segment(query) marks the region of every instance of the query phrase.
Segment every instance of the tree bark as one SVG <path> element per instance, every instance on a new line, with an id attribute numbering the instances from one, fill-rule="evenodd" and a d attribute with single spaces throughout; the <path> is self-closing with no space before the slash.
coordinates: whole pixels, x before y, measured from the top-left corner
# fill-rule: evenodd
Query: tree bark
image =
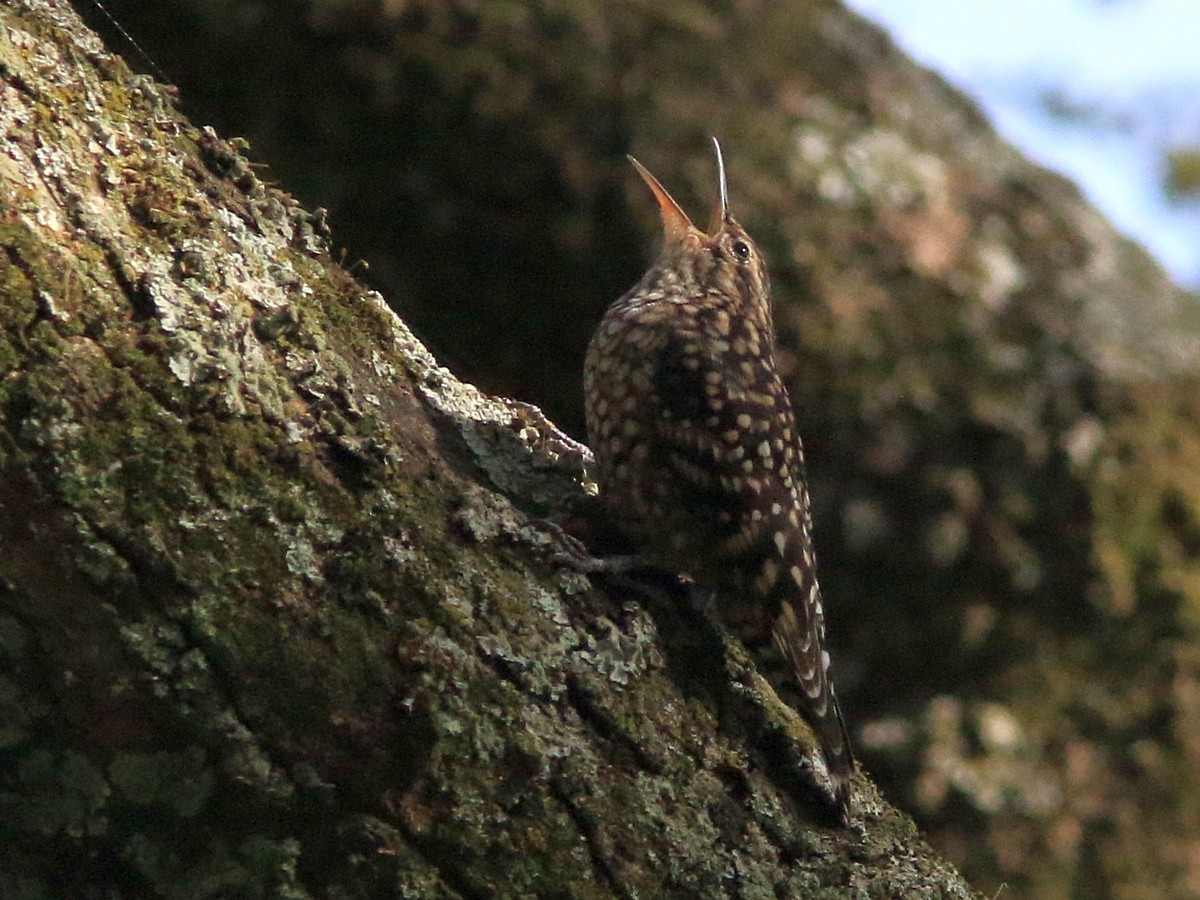
<path id="1" fill-rule="evenodd" d="M 738 652 L 667 589 L 598 588 L 551 565 L 557 538 L 542 522 L 587 500 L 587 453 L 530 406 L 485 396 L 442 369 L 397 316 L 331 261 L 323 221 L 259 179 L 236 147 L 180 117 L 166 91 L 108 54 L 66 3 L 26 0 L 1 6 L 0 301 L 0 759 L 0 897 L 747 896 L 968 896 L 971 890 L 861 778 L 857 828 L 829 827 L 807 732 L 772 696 Z"/>

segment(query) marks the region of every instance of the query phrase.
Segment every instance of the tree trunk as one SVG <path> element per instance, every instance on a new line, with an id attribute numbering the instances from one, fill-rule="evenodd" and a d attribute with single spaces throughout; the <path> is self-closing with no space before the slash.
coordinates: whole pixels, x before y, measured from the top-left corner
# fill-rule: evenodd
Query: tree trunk
<path id="1" fill-rule="evenodd" d="M 541 523 L 586 500 L 586 453 L 530 406 L 484 396 L 440 367 L 393 312 L 331 261 L 323 221 L 257 178 L 236 147 L 182 119 L 162 87 L 128 72 L 60 1 L 26 0 L 0 6 L 3 152 L 0 156 L 0 404 L 0 845 L 0 897 L 744 896 L 969 896 L 962 881 L 861 778 L 858 828 L 829 827 L 807 731 L 772 698 L 743 657 L 667 588 L 598 588 L 551 565 L 555 532 Z"/>

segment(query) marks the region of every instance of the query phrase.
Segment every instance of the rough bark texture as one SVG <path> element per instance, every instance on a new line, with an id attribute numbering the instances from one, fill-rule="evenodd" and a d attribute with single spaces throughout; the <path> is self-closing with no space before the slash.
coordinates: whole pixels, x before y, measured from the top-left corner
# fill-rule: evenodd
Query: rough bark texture
<path id="1" fill-rule="evenodd" d="M 812 789 L 807 732 L 772 699 L 742 657 L 668 592 L 600 592 L 549 565 L 553 537 L 531 517 L 559 514 L 584 497 L 586 453 L 529 406 L 486 397 L 441 369 L 395 314 L 329 261 L 321 221 L 257 178 L 237 148 L 183 120 L 157 85 L 129 73 L 61 2 L 25 0 L 0 6 L 0 317 L 0 897 L 742 896 L 969 896 L 962 879 L 862 780 L 861 829 L 828 828 Z"/>

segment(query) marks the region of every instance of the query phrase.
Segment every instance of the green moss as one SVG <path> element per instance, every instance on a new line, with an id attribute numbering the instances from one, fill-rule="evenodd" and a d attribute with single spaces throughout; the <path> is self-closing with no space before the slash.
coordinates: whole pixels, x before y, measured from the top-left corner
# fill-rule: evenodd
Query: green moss
<path id="1" fill-rule="evenodd" d="M 190 818 L 196 815 L 208 800 L 215 780 L 213 771 L 207 766 L 204 751 L 192 746 L 176 752 L 140 753 L 119 753 L 109 762 L 108 779 L 118 797 L 129 803 L 139 806 L 162 805 L 180 818 Z"/>
<path id="2" fill-rule="evenodd" d="M 203 860 L 189 865 L 180 855 L 161 849 L 144 836 L 135 835 L 126 845 L 123 855 L 129 864 L 161 897 L 217 898 L 226 896 L 277 897 L 298 900 L 312 896 L 296 883 L 296 867 L 299 848 L 294 841 L 273 839 L 261 836 L 248 837 L 236 848 L 226 847 L 217 838 L 212 841 Z"/>
<path id="3" fill-rule="evenodd" d="M 30 738 L 32 726 L 46 714 L 46 707 L 35 698 L 29 697 L 21 687 L 7 676 L 0 674 L 0 750 L 6 749 L 22 745 Z"/>
<path id="4" fill-rule="evenodd" d="M 108 822 L 106 807 L 112 790 L 103 774 L 88 757 L 77 752 L 30 748 L 21 753 L 0 794 L 0 820 L 6 828 L 51 837 L 85 838 L 106 833 Z"/>
<path id="5" fill-rule="evenodd" d="M 27 335 L 38 317 L 38 303 L 34 295 L 39 273 L 29 271 L 21 266 L 10 263 L 0 266 L 0 297 L 4 297 L 4 303 L 0 305 L 0 314 L 3 318 L 3 327 L 0 331 L 0 373 L 8 373 L 20 364 L 28 350 Z M 0 253 L 19 259 L 30 258 L 39 262 L 42 257 L 36 242 L 22 226 L 0 222 Z M 0 378 L 0 401 L 6 401 L 12 389 L 10 378 Z M 36 267 L 38 262 L 29 265 Z"/>

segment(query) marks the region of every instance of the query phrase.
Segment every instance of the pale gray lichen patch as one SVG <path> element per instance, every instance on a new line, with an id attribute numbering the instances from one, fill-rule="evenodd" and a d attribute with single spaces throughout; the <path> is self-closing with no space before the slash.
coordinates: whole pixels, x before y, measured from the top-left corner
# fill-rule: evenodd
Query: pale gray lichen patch
<path id="1" fill-rule="evenodd" d="M 478 485 L 471 484 L 464 487 L 462 499 L 451 519 L 462 533 L 478 543 L 485 544 L 500 540 L 549 552 L 558 546 L 560 536 L 552 525 L 531 519 L 514 505 L 506 496 Z M 559 572 L 558 585 L 566 595 L 582 593 L 590 588 L 590 581 L 583 575 L 565 568 Z"/>
<path id="2" fill-rule="evenodd" d="M 490 543 L 502 536 L 516 541 L 521 535 L 525 519 L 505 496 L 473 484 L 464 487 L 462 504 L 453 515 L 453 520 L 468 537 L 480 543 Z"/>
<path id="3" fill-rule="evenodd" d="M 34 148 L 19 141 L 6 142 L 6 154 L 21 171 L 38 170 L 40 179 L 19 178 L 33 200 L 18 214 L 24 226 L 51 244 L 73 224 L 110 254 L 127 289 L 134 292 L 143 312 L 152 316 L 172 342 L 166 366 L 183 386 L 220 384 L 220 396 L 227 411 L 241 416 L 254 407 L 280 419 L 287 397 L 253 328 L 255 310 L 274 311 L 289 305 L 288 281 L 278 278 L 279 268 L 292 265 L 284 257 L 293 236 L 285 227 L 252 231 L 241 218 L 214 204 L 207 215 L 185 220 L 171 206 L 192 187 L 179 181 L 194 163 L 173 146 L 166 160 L 154 160 L 155 174 L 150 177 L 141 138 L 128 118 L 110 117 L 103 119 L 104 146 L 122 150 L 121 165 L 106 165 L 103 194 L 95 179 L 74 167 L 73 143 L 92 144 L 101 119 L 87 120 L 71 132 L 73 119 L 65 117 L 55 122 L 56 133 Z M 31 85 L 38 82 L 36 67 L 59 62 L 38 57 L 54 44 L 39 41 L 38 51 L 23 59 Z M 45 213 L 61 206 L 54 194 L 66 194 L 73 223 L 65 223 Z M 59 320 L 70 319 L 70 309 L 57 297 L 53 303 Z M 87 96 L 93 109 L 107 111 L 109 98 Z M 16 125 L 0 109 L 0 129 Z M 20 104 L 1 104 L 14 117 Z M 305 287 L 297 276 L 290 282 L 300 291 Z M 272 260 L 270 272 L 260 260 Z M 129 206 L 113 200 L 130 199 Z"/>
<path id="4" fill-rule="evenodd" d="M 477 463 L 496 487 L 507 494 L 524 497 L 540 505 L 563 508 L 582 492 L 597 493 L 588 473 L 592 458 L 589 449 L 557 430 L 538 408 L 515 401 L 488 396 L 470 384 L 462 382 L 439 363 L 377 293 L 368 294 L 388 323 L 399 358 L 416 383 L 416 391 L 429 407 L 455 425 Z M 388 364 L 377 359 L 372 362 L 377 369 Z"/>
<path id="5" fill-rule="evenodd" d="M 606 617 L 598 617 L 590 627 L 583 644 L 572 656 L 572 666 L 588 665 L 605 679 L 615 684 L 627 685 L 637 678 L 663 667 L 664 661 L 657 642 L 657 632 L 653 620 L 644 612 L 638 609 L 630 618 L 623 628 Z"/>

